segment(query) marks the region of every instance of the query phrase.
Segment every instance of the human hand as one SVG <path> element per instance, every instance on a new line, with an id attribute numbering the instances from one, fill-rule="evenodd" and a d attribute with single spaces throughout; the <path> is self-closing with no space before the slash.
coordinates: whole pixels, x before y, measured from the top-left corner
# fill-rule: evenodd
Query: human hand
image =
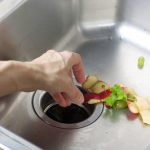
<path id="1" fill-rule="evenodd" d="M 67 51 L 59 52 L 53 50 L 49 50 L 41 56 L 33 60 L 31 63 L 33 65 L 33 69 L 35 73 L 35 78 L 36 82 L 35 87 L 33 85 L 32 89 L 36 89 L 37 86 L 39 89 L 48 91 L 50 94 L 55 100 L 59 104 L 64 107 L 68 106 L 72 103 L 80 104 L 84 102 L 84 98 L 82 94 L 78 88 L 74 85 L 72 77 L 74 76 L 78 83 L 82 83 L 85 81 L 85 77 L 83 65 L 81 57 L 79 54 Z"/>

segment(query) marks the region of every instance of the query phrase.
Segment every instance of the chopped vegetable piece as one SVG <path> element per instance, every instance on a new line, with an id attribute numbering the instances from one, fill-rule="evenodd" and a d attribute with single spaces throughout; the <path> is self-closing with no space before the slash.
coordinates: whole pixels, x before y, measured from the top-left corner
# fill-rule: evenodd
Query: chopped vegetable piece
<path id="1" fill-rule="evenodd" d="M 139 113 L 141 116 L 143 123 L 148 124 L 150 125 L 150 103 L 148 99 L 143 97 L 137 96 L 136 99 L 137 99 L 136 104 L 139 111 Z"/>
<path id="2" fill-rule="evenodd" d="M 127 95 L 126 94 L 120 86 L 121 85 L 116 85 L 118 84 L 114 85 L 111 89 L 111 95 L 107 98 L 104 99 L 104 102 L 109 106 L 115 109 L 116 109 L 116 104 L 114 104 L 118 101 L 124 101 L 124 104 L 127 100 Z"/>
<path id="3" fill-rule="evenodd" d="M 150 111 L 150 104 L 147 98 L 142 97 L 138 96 L 137 97 L 136 106 L 137 104 L 138 108 L 140 111 L 143 110 L 149 109 Z"/>
<path id="4" fill-rule="evenodd" d="M 137 95 L 137 94 L 134 89 L 130 88 L 126 88 L 128 89 L 128 93 L 126 94 L 136 95 Z"/>
<path id="5" fill-rule="evenodd" d="M 133 120 L 137 118 L 140 115 L 142 119 L 143 123 L 150 125 L 150 97 L 148 98 L 138 96 L 138 94 L 131 88 L 126 87 L 122 84 L 116 84 L 112 87 L 110 88 L 108 84 L 100 80 L 94 76 L 88 76 L 86 80 L 82 85 L 82 86 L 85 90 L 84 94 L 85 103 L 92 104 L 104 103 L 102 104 L 106 105 L 104 106 L 110 109 L 112 108 L 117 110 L 118 109 L 124 109 L 128 107 L 129 111 L 128 110 L 127 116 L 129 120 Z M 143 68 L 144 66 L 144 62 L 145 60 L 143 56 L 140 56 L 138 60 L 138 66 L 139 68 Z"/>
<path id="6" fill-rule="evenodd" d="M 138 59 L 138 68 L 142 69 L 144 67 L 145 59 L 143 56 L 140 56 Z"/>
<path id="7" fill-rule="evenodd" d="M 104 102 L 105 107 L 109 109 L 112 109 L 112 107 L 105 103 Z"/>
<path id="8" fill-rule="evenodd" d="M 123 91 L 127 94 L 127 100 L 130 101 L 135 101 L 136 100 L 136 96 L 137 94 L 134 90 L 134 89 L 128 87 L 122 86 L 120 85 L 122 84 L 118 84 L 122 87 Z"/>
<path id="9" fill-rule="evenodd" d="M 111 90 L 109 89 L 106 90 L 98 94 L 101 99 L 104 99 L 110 96 L 111 94 Z"/>
<path id="10" fill-rule="evenodd" d="M 96 76 L 90 75 L 92 76 L 87 76 L 86 80 L 85 81 L 82 85 L 83 88 L 88 90 L 89 89 L 95 84 L 98 80 Z"/>
<path id="11" fill-rule="evenodd" d="M 138 117 L 138 113 L 133 113 L 129 111 L 128 110 L 127 115 L 128 120 L 134 120 Z"/>
<path id="12" fill-rule="evenodd" d="M 87 93 L 82 95 L 84 95 L 85 102 L 87 102 L 92 99 L 97 99 L 101 100 L 98 94 L 92 93 Z"/>
<path id="13" fill-rule="evenodd" d="M 148 124 L 150 125 L 150 110 L 143 110 L 140 112 L 141 118 L 142 116 L 143 123 Z"/>
<path id="14" fill-rule="evenodd" d="M 128 107 L 126 106 L 128 106 L 126 101 L 121 101 L 120 100 L 116 101 L 116 103 L 114 105 L 115 109 L 124 109 Z"/>
<path id="15" fill-rule="evenodd" d="M 128 94 L 127 95 L 127 100 L 133 102 L 137 99 L 136 98 L 134 95 Z"/>
<path id="16" fill-rule="evenodd" d="M 88 104 L 95 104 L 100 103 L 100 100 L 98 99 L 90 99 L 88 102 Z"/>
<path id="17" fill-rule="evenodd" d="M 127 101 L 129 102 L 127 102 L 128 106 L 128 107 L 131 113 L 132 112 L 134 114 L 138 114 L 139 112 L 138 108 L 136 104 L 136 102 Z"/>
<path id="18" fill-rule="evenodd" d="M 92 92 L 98 94 L 110 88 L 108 84 L 102 81 L 100 81 L 98 80 L 91 88 Z"/>
<path id="19" fill-rule="evenodd" d="M 100 101 L 104 101 L 102 100 L 110 96 L 111 92 L 110 90 L 105 90 L 107 91 L 104 91 L 98 94 L 93 93 L 89 93 L 83 94 L 84 96 L 85 102 L 87 102 L 91 100 L 92 99 L 96 99 Z"/>

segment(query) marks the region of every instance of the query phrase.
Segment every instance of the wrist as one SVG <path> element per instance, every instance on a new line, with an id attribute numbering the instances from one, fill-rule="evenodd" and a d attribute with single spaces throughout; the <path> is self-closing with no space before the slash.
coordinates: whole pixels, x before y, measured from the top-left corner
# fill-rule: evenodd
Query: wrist
<path id="1" fill-rule="evenodd" d="M 36 75 L 34 67 L 30 62 L 26 62 L 12 61 L 8 61 L 9 64 L 7 65 L 10 67 L 8 67 L 10 71 L 10 76 L 15 87 L 15 91 L 31 91 L 35 89 L 37 85 L 35 84 L 37 84 L 36 79 Z"/>

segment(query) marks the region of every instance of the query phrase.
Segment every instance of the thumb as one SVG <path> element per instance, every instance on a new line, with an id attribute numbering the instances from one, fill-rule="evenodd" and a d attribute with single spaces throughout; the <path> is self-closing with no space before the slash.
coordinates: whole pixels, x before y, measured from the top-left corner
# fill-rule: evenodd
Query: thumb
<path id="1" fill-rule="evenodd" d="M 76 104 L 82 104 L 84 101 L 84 97 L 80 90 L 75 86 L 73 85 L 72 84 L 66 92 L 65 92 L 68 96 L 71 102 L 75 103 Z"/>

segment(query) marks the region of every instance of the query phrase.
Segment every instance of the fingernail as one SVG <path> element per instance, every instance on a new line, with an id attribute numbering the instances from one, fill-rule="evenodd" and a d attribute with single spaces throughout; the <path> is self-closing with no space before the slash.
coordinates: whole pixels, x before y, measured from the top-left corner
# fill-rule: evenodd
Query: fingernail
<path id="1" fill-rule="evenodd" d="M 82 96 L 78 99 L 78 103 L 82 104 L 84 101 L 84 97 Z"/>

